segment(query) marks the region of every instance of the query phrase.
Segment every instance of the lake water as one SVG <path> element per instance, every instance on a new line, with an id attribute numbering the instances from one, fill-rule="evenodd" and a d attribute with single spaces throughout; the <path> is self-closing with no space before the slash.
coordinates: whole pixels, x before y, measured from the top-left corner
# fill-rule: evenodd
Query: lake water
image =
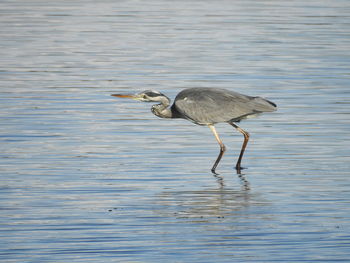
<path id="1" fill-rule="evenodd" d="M 181 1 L 132 1 L 1 1 L 0 6 L 0 224 L 0 262 L 350 262 L 350 2 L 346 0 L 292 1 Z M 239 177 L 233 169 L 243 140 L 242 135 L 226 124 L 217 124 L 217 129 L 227 147 L 227 151 L 217 169 L 218 177 L 212 176 L 210 169 L 219 151 L 219 147 L 209 129 L 183 120 L 159 119 L 150 112 L 150 104 L 110 97 L 111 93 L 137 92 L 148 89 L 160 90 L 172 98 L 182 89 L 189 87 L 219 87 L 268 98 L 278 105 L 278 111 L 239 123 L 240 127 L 250 132 L 251 138 L 241 166 L 247 167 Z"/>

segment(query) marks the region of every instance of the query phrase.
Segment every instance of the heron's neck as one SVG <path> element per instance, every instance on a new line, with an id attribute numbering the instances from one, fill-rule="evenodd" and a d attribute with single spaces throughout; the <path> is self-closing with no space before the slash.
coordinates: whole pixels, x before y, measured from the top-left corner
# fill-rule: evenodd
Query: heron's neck
<path id="1" fill-rule="evenodd" d="M 164 96 L 160 102 L 160 104 L 153 105 L 151 109 L 152 113 L 157 116 L 161 118 L 175 118 L 175 116 L 172 111 L 170 107 L 169 109 L 170 101 L 170 99 Z"/>

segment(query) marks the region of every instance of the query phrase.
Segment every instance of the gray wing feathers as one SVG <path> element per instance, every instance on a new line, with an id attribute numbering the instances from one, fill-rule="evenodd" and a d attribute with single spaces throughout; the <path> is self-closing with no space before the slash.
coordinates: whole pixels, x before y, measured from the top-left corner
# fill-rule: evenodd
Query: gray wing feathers
<path id="1" fill-rule="evenodd" d="M 271 102 L 259 97 L 253 97 L 230 91 L 223 89 L 199 88 L 193 88 L 187 89 L 179 93 L 175 100 L 175 105 L 176 109 L 182 116 L 182 117 L 190 120 L 198 124 L 212 124 L 220 122 L 234 121 L 238 121 L 250 115 L 270 111 L 276 110 L 276 105 Z"/>

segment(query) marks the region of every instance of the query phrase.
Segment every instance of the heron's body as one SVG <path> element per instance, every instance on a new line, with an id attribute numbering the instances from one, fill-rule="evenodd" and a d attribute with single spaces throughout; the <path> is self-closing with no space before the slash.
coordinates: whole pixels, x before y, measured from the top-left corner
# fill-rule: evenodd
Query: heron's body
<path id="1" fill-rule="evenodd" d="M 248 96 L 235 92 L 223 89 L 203 88 L 192 88 L 181 91 L 176 97 L 174 103 L 171 107 L 172 111 L 180 113 L 179 116 L 200 125 L 211 125 L 224 122 L 237 122 L 251 115 L 269 111 L 273 111 L 277 108 L 275 104 L 259 97 L 254 97 Z"/>
<path id="2" fill-rule="evenodd" d="M 220 153 L 211 171 L 215 174 L 215 170 L 225 150 L 225 146 L 220 139 L 215 129 L 214 124 L 218 123 L 227 122 L 243 134 L 245 139 L 241 151 L 239 158 L 235 167 L 239 172 L 241 168 L 240 164 L 247 143 L 250 135 L 233 123 L 254 115 L 265 112 L 271 112 L 276 110 L 276 105 L 272 102 L 260 97 L 254 97 L 241 94 L 230 90 L 215 88 L 189 88 L 181 91 L 176 97 L 172 106 L 170 108 L 170 99 L 160 92 L 148 90 L 135 95 L 126 95 L 114 94 L 111 96 L 131 98 L 142 101 L 151 102 L 159 102 L 159 104 L 153 105 L 151 109 L 156 116 L 163 118 L 181 118 L 186 119 L 198 125 L 206 125 L 210 127 L 220 145 Z"/>

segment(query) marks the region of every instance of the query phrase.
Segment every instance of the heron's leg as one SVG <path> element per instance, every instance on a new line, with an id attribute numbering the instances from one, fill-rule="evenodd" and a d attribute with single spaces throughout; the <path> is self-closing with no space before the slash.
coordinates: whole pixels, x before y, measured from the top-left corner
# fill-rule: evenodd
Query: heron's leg
<path id="1" fill-rule="evenodd" d="M 242 145 L 241 151 L 237 162 L 236 165 L 236 169 L 239 173 L 241 169 L 241 161 L 246 147 L 250 136 L 248 135 L 250 134 L 239 127 L 235 124 L 231 122 L 228 123 L 231 125 L 244 135 L 244 141 Z"/>
<path id="2" fill-rule="evenodd" d="M 214 135 L 216 139 L 220 146 L 220 152 L 211 170 L 212 172 L 212 173 L 216 174 L 215 170 L 223 155 L 226 149 L 225 146 L 219 137 L 218 133 L 217 133 L 214 125 L 208 125 L 209 129 L 210 128 Z"/>

